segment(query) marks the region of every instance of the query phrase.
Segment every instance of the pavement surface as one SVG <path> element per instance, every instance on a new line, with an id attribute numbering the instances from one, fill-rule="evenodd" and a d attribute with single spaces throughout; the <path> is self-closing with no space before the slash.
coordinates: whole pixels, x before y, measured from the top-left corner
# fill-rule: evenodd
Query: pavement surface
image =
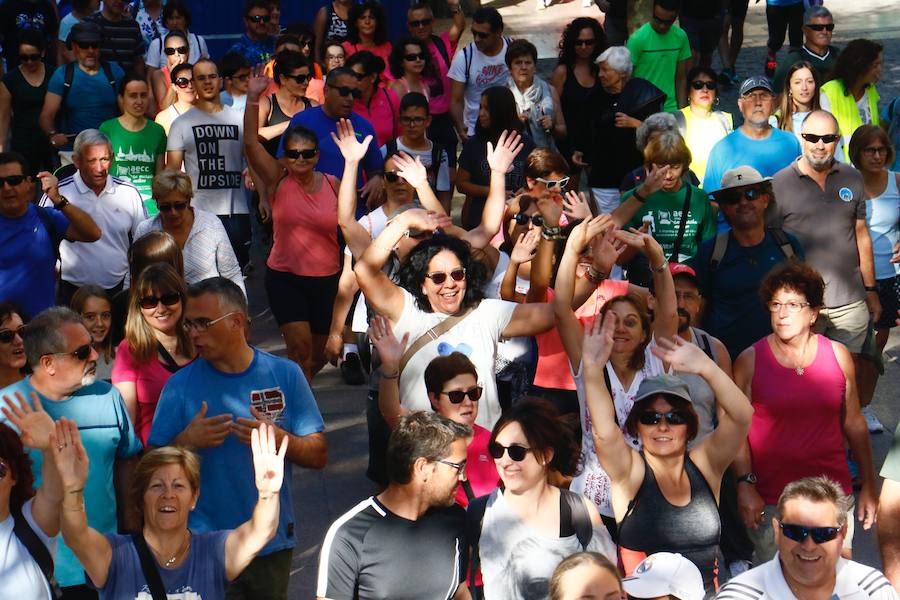
<path id="1" fill-rule="evenodd" d="M 327 467 L 321 471 L 294 468 L 293 493 L 298 543 L 294 553 L 290 584 L 290 598 L 311 598 L 315 596 L 316 574 L 320 545 L 331 522 L 362 499 L 377 491 L 365 476 L 368 455 L 365 419 L 366 386 L 351 387 L 343 384 L 337 369 L 329 366 L 314 379 L 313 389 L 326 424 L 329 458 Z M 827 3 L 836 20 L 834 43 L 839 46 L 856 37 L 876 38 L 885 45 L 885 65 L 879 89 L 883 102 L 900 93 L 900 19 L 895 0 L 834 0 Z M 581 15 L 603 18 L 597 7 L 582 8 L 579 0 L 555 4 L 537 13 L 534 0 L 498 0 L 482 3 L 499 8 L 504 17 L 507 35 L 528 38 L 539 48 L 541 73 L 549 74 L 555 64 L 559 35 L 566 23 Z M 886 372 L 879 382 L 873 407 L 889 432 L 871 437 L 876 469 L 880 468 L 891 442 L 891 433 L 900 421 L 900 409 L 896 400 L 900 386 L 900 333 L 894 333 L 886 349 Z M 254 264 L 258 266 L 246 281 L 253 316 L 253 343 L 266 350 L 284 356 L 284 344 L 268 309 L 263 282 L 265 260 L 259 248 L 254 248 Z M 737 64 L 738 73 L 743 76 L 760 73 L 765 56 L 766 31 L 764 1 L 750 6 L 745 31 L 745 43 Z M 875 534 L 857 527 L 854 546 L 854 559 L 880 567 Z M 736 112 L 734 89 L 722 92 L 722 109 Z M 721 68 L 716 57 L 713 67 Z"/>

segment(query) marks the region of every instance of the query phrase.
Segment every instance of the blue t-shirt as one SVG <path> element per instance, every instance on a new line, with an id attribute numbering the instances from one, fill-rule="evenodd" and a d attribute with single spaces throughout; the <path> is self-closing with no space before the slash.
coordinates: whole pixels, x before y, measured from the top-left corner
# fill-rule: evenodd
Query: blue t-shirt
<path id="1" fill-rule="evenodd" d="M 60 109 L 59 131 L 68 134 L 76 134 L 86 129 L 99 128 L 101 123 L 118 115 L 117 98 L 116 90 L 125 73 L 117 63 L 111 63 L 111 72 L 116 82 L 116 89 L 112 87 L 102 68 L 91 76 L 76 64 L 74 70 L 72 84 L 64 105 Z M 64 93 L 65 71 L 67 66 L 63 65 L 55 70 L 48 83 L 48 92 L 62 97 Z M 70 143 L 63 149 L 71 149 Z"/>
<path id="2" fill-rule="evenodd" d="M 69 220 L 59 210 L 41 209 L 30 203 L 24 216 L 13 219 L 0 216 L 0 287 L 2 300 L 15 302 L 31 317 L 55 304 L 55 273 L 56 249 L 69 226 Z M 56 240 L 52 238 L 38 215 L 38 210 L 43 210 L 56 230 Z"/>
<path id="3" fill-rule="evenodd" d="M 197 359 L 174 374 L 165 385 L 157 407 L 148 441 L 148 446 L 165 446 L 184 430 L 199 410 L 203 400 L 208 404 L 207 418 L 228 412 L 235 418 L 254 418 L 250 411 L 251 405 L 273 420 L 278 426 L 298 437 L 323 431 L 324 423 L 306 379 L 297 364 L 254 348 L 254 358 L 247 370 L 238 374 L 221 373 L 204 360 Z M 202 532 L 236 528 L 250 518 L 258 499 L 250 448 L 231 435 L 218 447 L 196 450 L 201 459 L 201 493 L 195 509 L 190 516 L 190 528 Z M 276 535 L 262 551 L 262 555 L 295 546 L 291 491 L 292 469 L 288 466 L 285 470 L 280 499 L 280 517 Z"/>
<path id="4" fill-rule="evenodd" d="M 191 546 L 187 557 L 178 567 L 170 569 L 157 565 L 168 598 L 190 598 L 194 600 L 215 600 L 225 598 L 226 579 L 225 572 L 225 544 L 230 531 L 217 531 L 205 533 L 192 532 Z M 150 597 L 150 590 L 142 571 L 140 559 L 129 535 L 107 534 L 107 539 L 112 547 L 112 558 L 106 582 L 103 588 L 97 588 L 88 580 L 88 585 L 94 589 L 98 589 L 100 600 L 141 599 Z"/>
<path id="5" fill-rule="evenodd" d="M 238 41 L 229 48 L 229 52 L 237 52 L 246 58 L 251 66 L 266 64 L 274 53 L 274 44 L 275 38 L 269 37 L 262 40 L 251 40 L 245 33 Z"/>
<path id="6" fill-rule="evenodd" d="M 741 166 L 749 166 L 757 170 L 764 177 L 770 177 L 801 155 L 801 149 L 797 137 L 792 133 L 772 128 L 770 136 L 761 140 L 755 140 L 748 137 L 738 128 L 715 145 L 710 153 L 702 187 L 708 192 L 714 192 L 721 188 L 722 177 L 726 171 Z"/>
<path id="7" fill-rule="evenodd" d="M 43 408 L 55 422 L 63 416 L 77 423 L 85 449 L 90 460 L 90 469 L 83 493 L 88 525 L 101 533 L 114 533 L 117 529 L 117 506 L 114 482 L 114 469 L 116 460 L 135 456 L 141 449 L 141 445 L 130 420 L 121 395 L 109 382 L 99 381 L 80 389 L 64 400 L 54 401 L 39 395 Z M 55 576 L 62 587 L 85 584 L 83 568 L 70 549 L 60 539 L 55 564 Z M 0 397 L 7 396 L 12 399 L 17 391 L 31 404 L 31 393 L 35 391 L 28 377 L 1 390 Z M 28 449 L 32 464 L 35 489 L 41 486 L 42 452 Z M 16 429 L 4 416 L 0 416 L 0 421 Z"/>

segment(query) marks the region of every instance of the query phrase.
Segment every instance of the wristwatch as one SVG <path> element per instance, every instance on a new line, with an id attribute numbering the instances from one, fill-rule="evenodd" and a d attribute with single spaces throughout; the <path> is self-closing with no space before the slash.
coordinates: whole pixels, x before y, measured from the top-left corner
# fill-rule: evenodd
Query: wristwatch
<path id="1" fill-rule="evenodd" d="M 756 485 L 758 480 L 756 474 L 752 472 L 749 472 L 737 478 L 736 483 L 742 483 L 746 482 L 752 485 Z"/>
<path id="2" fill-rule="evenodd" d="M 878 290 L 877 286 L 864 286 L 864 288 L 866 292 L 871 292 L 876 293 L 879 291 Z"/>
<path id="3" fill-rule="evenodd" d="M 65 207 L 70 204 L 70 201 L 64 196 L 60 195 L 61 200 L 57 203 L 54 203 L 53 208 L 60 211 Z"/>

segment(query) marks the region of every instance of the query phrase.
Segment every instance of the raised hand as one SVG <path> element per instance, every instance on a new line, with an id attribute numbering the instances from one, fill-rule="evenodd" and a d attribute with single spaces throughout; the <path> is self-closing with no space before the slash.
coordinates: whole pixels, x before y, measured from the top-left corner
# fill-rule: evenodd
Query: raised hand
<path id="1" fill-rule="evenodd" d="M 523 264 L 532 260 L 536 254 L 540 239 L 540 230 L 537 228 L 533 228 L 519 235 L 517 240 L 510 255 L 510 261 L 515 264 Z"/>
<path id="2" fill-rule="evenodd" d="M 646 176 L 643 185 L 647 187 L 647 192 L 650 194 L 657 192 L 661 190 L 665 179 L 668 175 L 671 169 L 671 165 L 666 164 L 662 165 L 654 164 L 650 164 L 646 169 Z"/>
<path id="3" fill-rule="evenodd" d="M 382 366 L 383 371 L 391 373 L 397 372 L 409 339 L 409 333 L 404 334 L 402 339 L 398 340 L 394 334 L 389 321 L 386 317 L 377 314 L 370 324 L 368 336 L 377 350 Z"/>
<path id="4" fill-rule="evenodd" d="M 63 487 L 64 491 L 82 491 L 88 478 L 89 466 L 89 459 L 81 441 L 80 435 L 76 423 L 62 416 L 55 424 L 54 432 L 50 434 L 50 442 L 54 446 L 53 453 L 55 465 Z"/>
<path id="5" fill-rule="evenodd" d="M 536 204 L 541 215 L 544 218 L 545 226 L 552 227 L 560 226 L 559 225 L 562 214 L 562 206 L 556 202 L 553 196 L 549 191 L 545 190 L 537 200 Z"/>
<path id="6" fill-rule="evenodd" d="M 583 192 L 577 193 L 571 190 L 563 196 L 563 211 L 567 216 L 570 221 L 574 221 L 592 218 L 592 213 L 587 200 Z"/>
<path id="7" fill-rule="evenodd" d="M 42 451 L 50 448 L 50 437 L 55 429 L 54 421 L 43 409 L 39 397 L 35 392 L 31 392 L 33 407 L 28 403 L 20 392 L 16 392 L 15 395 L 18 405 L 7 396 L 2 397 L 7 407 L 2 407 L 2 413 L 18 428 L 22 442 L 27 447 Z"/>
<path id="8" fill-rule="evenodd" d="M 257 429 L 253 429 L 251 435 L 251 448 L 253 459 L 256 487 L 261 496 L 267 496 L 279 493 L 282 487 L 284 470 L 284 459 L 286 454 L 288 442 L 288 435 L 283 437 L 280 446 L 276 445 L 275 427 L 263 422 Z"/>
<path id="9" fill-rule="evenodd" d="M 361 140 L 358 140 L 352 124 L 348 119 L 340 119 L 337 124 L 337 135 L 332 131 L 330 134 L 333 140 L 338 147 L 342 155 L 346 161 L 360 162 L 364 157 L 373 138 L 370 134 Z"/>
<path id="10" fill-rule="evenodd" d="M 601 234 L 605 231 L 613 228 L 614 224 L 610 215 L 602 214 L 595 217 L 583 221 L 576 226 L 570 233 L 571 243 L 576 251 L 580 254 L 585 251 L 595 237 Z"/>
<path id="11" fill-rule="evenodd" d="M 490 142 L 487 143 L 487 160 L 491 170 L 505 174 L 510 171 L 514 160 L 524 146 L 518 132 L 504 130 L 499 137 L 496 147 Z"/>
<path id="12" fill-rule="evenodd" d="M 616 318 L 614 311 L 607 311 L 602 320 L 598 317 L 590 324 L 585 325 L 582 349 L 582 363 L 585 367 L 604 368 L 609 359 L 613 349 Z"/>
<path id="13" fill-rule="evenodd" d="M 395 165 L 397 174 L 415 188 L 418 188 L 424 185 L 428 185 L 427 170 L 421 161 L 419 156 L 413 158 L 404 151 L 392 157 Z"/>
<path id="14" fill-rule="evenodd" d="M 648 233 L 631 227 L 631 231 L 618 230 L 614 233 L 616 238 L 628 246 L 646 255 L 651 261 L 651 267 L 655 267 L 666 260 L 663 250 L 657 241 Z"/>
<path id="15" fill-rule="evenodd" d="M 248 87 L 247 91 L 248 99 L 256 100 L 267 90 L 272 83 L 272 80 L 266 76 L 262 70 L 260 70 L 248 79 Z"/>
<path id="16" fill-rule="evenodd" d="M 40 183 L 42 191 L 52 200 L 56 202 L 60 201 L 60 196 L 58 192 L 58 180 L 56 176 L 46 171 L 41 171 L 36 176 Z M 58 137 L 61 134 L 57 134 Z"/>
<path id="17" fill-rule="evenodd" d="M 690 373 L 701 375 L 708 372 L 710 368 L 719 368 L 706 354 L 700 347 L 677 336 L 673 338 L 657 338 L 656 346 L 651 348 L 652 353 L 665 363 L 669 365 L 677 372 Z"/>
<path id="18" fill-rule="evenodd" d="M 405 211 L 395 218 L 400 219 L 407 229 L 414 229 L 432 231 L 451 226 L 452 222 L 451 218 L 447 215 L 438 213 L 424 209 L 411 209 Z"/>
<path id="19" fill-rule="evenodd" d="M 202 401 L 200 410 L 195 415 L 185 429 L 178 437 L 178 443 L 194 448 L 208 448 L 220 446 L 232 431 L 232 417 L 230 413 L 218 415 L 211 417 L 206 417 L 208 406 L 206 401 Z"/>
<path id="20" fill-rule="evenodd" d="M 595 269 L 602 273 L 609 274 L 611 270 L 625 250 L 627 246 L 615 237 L 616 227 L 608 227 L 601 236 L 595 237 L 592 243 L 592 264 Z"/>

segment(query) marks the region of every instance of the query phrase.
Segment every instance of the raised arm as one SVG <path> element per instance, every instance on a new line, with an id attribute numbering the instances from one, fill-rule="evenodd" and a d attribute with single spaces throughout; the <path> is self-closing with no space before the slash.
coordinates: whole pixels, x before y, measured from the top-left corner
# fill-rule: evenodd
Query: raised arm
<path id="1" fill-rule="evenodd" d="M 510 259 L 501 284 L 500 295 L 502 299 L 519 303 L 524 302 L 524 296 L 516 291 L 519 267 L 524 264 L 529 263 L 535 256 L 540 239 L 539 229 L 531 229 L 519 235 L 510 255 Z"/>
<path id="2" fill-rule="evenodd" d="M 652 164 L 647 167 L 646 176 L 644 180 L 627 199 L 622 202 L 619 207 L 614 210 L 612 215 L 618 227 L 623 227 L 632 220 L 650 195 L 662 189 L 662 183 L 670 168 L 668 165 L 657 166 Z"/>
<path id="3" fill-rule="evenodd" d="M 616 237 L 632 248 L 645 254 L 649 261 L 653 279 L 655 300 L 654 319 L 652 325 L 654 336 L 658 339 L 663 337 L 668 338 L 676 335 L 678 322 L 677 307 L 673 278 L 669 269 L 667 260 L 661 246 L 651 235 L 633 229 L 629 232 L 620 230 L 616 232 Z"/>
<path id="4" fill-rule="evenodd" d="M 283 483 L 284 461 L 288 445 L 287 437 L 282 438 L 280 446 L 276 446 L 274 427 L 264 423 L 251 432 L 251 445 L 258 498 L 250 520 L 242 524 L 228 535 L 225 545 L 225 573 L 227 580 L 232 581 L 244 570 L 259 552 L 274 536 L 278 525 L 280 492 Z"/>
<path id="5" fill-rule="evenodd" d="M 372 139 L 370 134 L 360 141 L 357 138 L 352 123 L 347 119 L 341 119 L 337 125 L 337 135 L 331 134 L 332 138 L 344 158 L 345 165 L 338 192 L 338 222 L 345 240 L 354 258 L 359 259 L 372 241 L 370 234 L 356 219 L 357 199 L 356 185 L 359 166 L 365 156 Z"/>
<path id="6" fill-rule="evenodd" d="M 380 412 L 391 429 L 396 428 L 401 418 L 410 412 L 401 406 L 399 383 L 400 369 L 400 363 L 409 339 L 409 333 L 404 334 L 402 340 L 398 340 L 393 333 L 389 320 L 381 316 L 375 316 L 371 323 L 368 333 L 369 338 L 378 351 L 378 355 L 381 361 L 381 375 L 378 401 Z"/>
<path id="7" fill-rule="evenodd" d="M 258 106 L 261 94 L 267 89 L 271 82 L 270 78 L 263 76 L 254 76 L 249 79 L 247 96 L 247 108 L 244 112 L 244 134 L 243 139 L 244 151 L 250 167 L 260 179 L 267 190 L 274 190 L 284 172 L 284 168 L 277 159 L 273 158 L 261 143 L 258 136 L 259 122 Z"/>
<path id="8" fill-rule="evenodd" d="M 451 0 L 446 3 L 452 15 L 452 23 L 448 33 L 450 39 L 451 47 L 456 47 L 466 27 L 466 18 L 458 0 Z"/>
<path id="9" fill-rule="evenodd" d="M 464 237 L 473 248 L 484 248 L 501 229 L 506 209 L 506 198 L 505 179 L 516 157 L 521 151 L 524 145 L 518 132 L 503 131 L 498 140 L 496 147 L 490 142 L 487 143 L 487 150 L 486 157 L 491 170 L 489 189 L 482 215 L 482 221 L 477 227 L 466 233 Z"/>
<path id="10" fill-rule="evenodd" d="M 94 242 L 101 238 L 102 233 L 99 227 L 90 215 L 70 202 L 63 206 L 61 212 L 69 219 L 69 226 L 64 234 L 65 240 L 80 242 Z M 48 172 L 44 171 L 37 174 L 37 178 L 44 193 L 55 206 L 64 200 L 58 190 L 58 181 L 56 177 Z"/>
<path id="11" fill-rule="evenodd" d="M 562 208 L 550 196 L 546 191 L 536 202 L 540 214 L 544 222 L 541 234 L 541 238 L 536 255 L 531 265 L 530 286 L 525 302 L 542 302 L 546 301 L 547 290 L 552 276 L 554 258 L 557 240 L 550 232 L 554 230 L 558 233 L 560 228 L 559 224 L 562 213 Z"/>

